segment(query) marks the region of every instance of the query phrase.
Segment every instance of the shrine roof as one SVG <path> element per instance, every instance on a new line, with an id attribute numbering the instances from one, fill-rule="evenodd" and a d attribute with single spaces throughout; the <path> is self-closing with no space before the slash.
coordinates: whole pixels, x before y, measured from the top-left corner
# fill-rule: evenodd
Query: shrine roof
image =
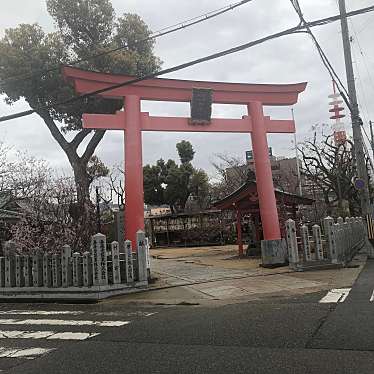
<path id="1" fill-rule="evenodd" d="M 249 210 L 254 207 L 258 206 L 257 187 L 257 183 L 254 181 L 248 181 L 241 186 L 235 191 L 229 195 L 220 200 L 215 202 L 213 205 L 215 208 L 224 210 L 229 209 L 234 210 L 238 208 L 242 210 Z M 274 189 L 277 202 L 281 202 L 287 205 L 312 205 L 315 200 L 308 198 L 287 192 L 283 191 L 279 189 Z"/>
<path id="2" fill-rule="evenodd" d="M 257 101 L 261 102 L 265 105 L 292 105 L 296 103 L 299 94 L 305 90 L 307 83 L 285 84 L 256 84 L 201 81 L 158 78 L 151 78 L 125 86 L 113 89 L 100 95 L 107 97 L 123 97 L 127 95 L 136 95 L 144 100 L 173 101 L 190 102 L 193 88 L 210 88 L 213 92 L 213 102 L 217 103 L 238 104 L 247 104 L 251 101 Z M 81 94 L 84 94 L 133 80 L 136 77 L 127 75 L 118 75 L 84 70 L 68 66 L 63 66 L 63 74 L 66 80 L 73 83 L 77 92 Z"/>

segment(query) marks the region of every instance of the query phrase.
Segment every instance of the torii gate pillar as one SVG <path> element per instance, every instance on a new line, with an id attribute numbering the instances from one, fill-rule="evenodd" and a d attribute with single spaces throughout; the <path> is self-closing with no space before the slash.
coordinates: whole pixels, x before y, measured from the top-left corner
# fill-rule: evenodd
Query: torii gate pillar
<path id="1" fill-rule="evenodd" d="M 260 210 L 264 237 L 268 240 L 277 240 L 281 239 L 278 214 L 277 209 L 270 161 L 268 151 L 268 146 L 263 111 L 262 104 L 258 102 L 251 102 L 248 106 L 248 112 L 253 122 L 252 132 L 251 134 L 253 155 L 255 168 L 256 178 L 258 189 L 259 206 Z"/>
<path id="2" fill-rule="evenodd" d="M 144 211 L 143 176 L 142 153 L 141 109 L 140 98 L 134 95 L 127 95 L 124 100 L 125 108 L 124 115 L 125 123 L 127 123 L 124 142 L 125 168 L 125 226 L 126 238 L 136 244 L 136 232 L 139 230 L 144 230 Z"/>

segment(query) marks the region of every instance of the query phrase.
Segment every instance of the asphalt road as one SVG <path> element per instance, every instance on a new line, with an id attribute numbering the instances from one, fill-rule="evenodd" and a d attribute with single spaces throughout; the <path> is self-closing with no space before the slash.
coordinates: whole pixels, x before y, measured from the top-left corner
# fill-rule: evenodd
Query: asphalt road
<path id="1" fill-rule="evenodd" d="M 351 290 L 334 301 L 334 291 L 326 304 L 326 292 L 288 298 L 274 298 L 232 305 L 210 307 L 192 306 L 139 306 L 128 304 L 68 305 L 40 305 L 4 304 L 0 306 L 0 370 L 5 373 L 93 374 L 98 373 L 215 373 L 304 373 L 374 373 L 374 306 L 371 300 L 374 286 L 374 261 L 369 261 Z"/>

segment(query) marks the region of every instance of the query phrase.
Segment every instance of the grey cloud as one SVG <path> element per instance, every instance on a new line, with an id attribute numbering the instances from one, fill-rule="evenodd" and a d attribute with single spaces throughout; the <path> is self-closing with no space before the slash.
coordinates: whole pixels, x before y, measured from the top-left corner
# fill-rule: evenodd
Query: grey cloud
<path id="1" fill-rule="evenodd" d="M 299 141 L 306 137 L 315 123 L 328 122 L 328 95 L 332 92 L 331 80 L 321 63 L 313 44 L 306 34 L 278 39 L 242 52 L 171 74 L 171 78 L 258 83 L 292 83 L 307 80 L 308 86 L 295 108 Z M 297 24 L 298 20 L 288 0 L 255 0 L 250 3 L 225 15 L 192 28 L 158 39 L 156 46 L 157 53 L 168 67 L 255 39 Z M 143 163 L 151 163 L 160 158 L 177 158 L 175 143 L 182 139 L 190 139 L 196 150 L 195 166 L 214 171 L 210 163 L 216 153 L 230 153 L 244 158 L 244 152 L 251 147 L 249 135 L 237 134 L 197 134 L 159 133 L 143 133 Z M 227 1 L 192 0 L 188 1 L 162 0 L 112 0 L 117 13 L 136 12 L 155 30 L 228 4 Z M 374 110 L 369 100 L 374 96 L 374 51 L 371 40 L 374 29 L 374 14 L 356 16 L 352 23 L 357 33 L 364 27 L 358 35 L 358 42 L 354 34 L 353 46 L 355 53 L 359 97 L 366 119 L 374 118 Z M 7 123 L 5 129 L 1 128 L 0 139 L 50 160 L 52 164 L 67 168 L 68 164 L 64 155 L 54 143 L 43 124 L 37 117 Z M 2 6 L 0 18 L 0 35 L 4 27 L 16 26 L 20 22 L 41 22 L 44 27 L 51 28 L 52 22 L 45 10 L 44 0 L 35 0 L 27 2 L 23 0 L 14 0 Z M 340 25 L 335 23 L 330 25 L 316 28 L 315 33 L 339 75 L 345 83 L 345 75 L 341 45 Z M 123 158 L 123 133 L 107 132 L 96 153 L 108 164 L 120 164 Z M 336 0 L 300 0 L 306 17 L 310 20 L 335 14 L 337 10 Z M 143 110 L 155 115 L 188 116 L 188 104 L 151 103 L 147 102 L 142 105 Z M 294 155 L 291 146 L 292 135 L 268 135 L 269 142 L 277 155 Z M 213 114 L 222 117 L 239 117 L 247 111 L 244 107 L 216 106 Z M 265 108 L 265 112 L 275 118 L 291 118 L 290 108 Z M 347 1 L 347 7 L 351 9 L 371 5 L 371 0 Z M 8 113 L 16 109 L 0 105 L 0 114 Z M 364 55 L 360 53 L 359 42 Z"/>

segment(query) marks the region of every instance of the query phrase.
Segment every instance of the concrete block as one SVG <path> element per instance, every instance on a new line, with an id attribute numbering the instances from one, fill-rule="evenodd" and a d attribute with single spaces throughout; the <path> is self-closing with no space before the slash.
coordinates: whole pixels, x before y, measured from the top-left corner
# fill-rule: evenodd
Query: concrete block
<path id="1" fill-rule="evenodd" d="M 262 266 L 266 267 L 267 266 L 282 265 L 286 263 L 287 255 L 287 248 L 286 243 L 284 239 L 277 240 L 261 240 Z"/>

